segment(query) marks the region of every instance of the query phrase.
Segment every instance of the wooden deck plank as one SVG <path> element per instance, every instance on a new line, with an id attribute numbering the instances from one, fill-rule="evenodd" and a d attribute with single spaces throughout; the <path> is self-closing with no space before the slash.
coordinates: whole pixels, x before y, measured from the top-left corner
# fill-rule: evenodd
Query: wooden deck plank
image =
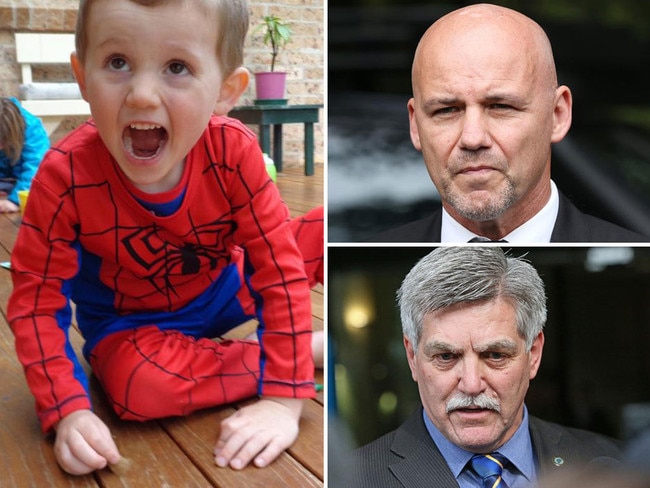
<path id="1" fill-rule="evenodd" d="M 304 406 L 301 419 L 300 428 L 300 434 L 294 445 L 289 449 L 289 453 L 300 463 L 322 480 L 324 471 L 324 459 L 323 455 L 324 441 L 323 430 L 322 426 L 324 422 L 323 413 L 323 406 L 315 401 L 307 401 Z"/>
<path id="2" fill-rule="evenodd" d="M 262 470 L 251 465 L 238 472 L 228 468 L 219 468 L 214 463 L 212 452 L 218 436 L 218 427 L 221 421 L 234 413 L 235 409 L 228 407 L 200 411 L 186 418 L 172 418 L 161 421 L 172 438 L 182 447 L 193 461 L 198 464 L 206 477 L 216 486 L 223 488 L 238 488 L 242 486 L 266 488 L 283 488 L 288 486 L 305 487 L 323 487 L 322 482 L 287 453 L 283 453 L 274 463 Z"/>
<path id="3" fill-rule="evenodd" d="M 323 293 L 313 290 L 311 291 L 312 311 L 312 316 L 318 319 L 323 320 L 324 316 L 323 297 Z"/>
<path id="4" fill-rule="evenodd" d="M 51 439 L 43 436 L 35 413 L 34 400 L 27 386 L 22 368 L 16 359 L 12 334 L 3 314 L 0 319 L 0 444 L 2 451 L 0 458 L 0 472 L 3 473 L 0 479 L 0 486 L 16 486 L 97 487 L 98 485 L 93 475 L 74 477 L 67 475 L 58 467 L 53 452 Z M 7 302 L 2 302 L 3 312 Z M 9 274 L 6 270 L 2 275 Z"/>
<path id="5" fill-rule="evenodd" d="M 0 312 L 6 320 L 6 308 L 9 297 L 12 289 L 11 274 L 9 270 L 2 268 L 0 271 Z M 9 261 L 9 254 L 5 250 L 0 247 L 0 261 Z"/>
<path id="6" fill-rule="evenodd" d="M 218 435 L 219 422 L 243 404 L 209 409 L 189 416 L 142 423 L 121 421 L 110 409 L 98 382 L 91 377 L 91 388 L 95 411 L 109 426 L 123 455 L 132 460 L 132 468 L 123 476 L 118 476 L 107 469 L 82 477 L 66 475 L 56 464 L 52 448 L 52 438 L 42 436 L 34 409 L 34 401 L 27 387 L 21 367 L 15 356 L 13 338 L 6 319 L 6 307 L 11 288 L 11 276 L 9 271 L 0 268 L 0 445 L 4 448 L 0 468 L 4 474 L 0 485 L 21 486 L 109 487 L 144 486 L 177 486 L 258 487 L 271 488 L 275 486 L 322 487 L 324 476 L 324 427 L 323 392 L 318 392 L 315 399 L 306 402 L 297 442 L 272 465 L 263 469 L 249 467 L 241 472 L 214 466 L 212 451 Z M 294 217 L 323 203 L 322 165 L 316 165 L 316 177 L 303 177 L 301 168 L 289 169 L 278 177 L 278 186 Z M 0 261 L 8 261 L 15 241 L 20 214 L 0 215 Z M 324 325 L 323 288 L 320 284 L 311 293 L 314 330 L 322 330 Z M 70 334 L 76 351 L 80 351 L 83 340 L 75 330 Z M 246 334 L 256 328 L 253 321 L 235 333 Z M 323 384 L 323 371 L 317 369 L 316 382 Z M 88 373 L 90 367 L 82 360 Z"/>
<path id="7" fill-rule="evenodd" d="M 4 249 L 9 254 L 15 242 L 17 232 L 17 228 L 20 222 L 20 218 L 19 214 L 0 214 L 0 248 Z"/>
<path id="8" fill-rule="evenodd" d="M 278 174 L 277 182 L 282 198 L 289 207 L 291 217 L 295 217 L 303 214 L 315 207 L 323 204 L 324 198 L 323 173 L 323 165 L 315 165 L 315 176 L 305 177 L 294 168 L 286 170 L 282 173 Z M 309 185 L 303 184 L 305 178 L 308 178 Z"/>
<path id="9" fill-rule="evenodd" d="M 111 410 L 102 389 L 84 358 L 78 354 L 79 359 L 90 380 L 91 392 L 94 412 L 104 421 L 110 430 L 121 454 L 130 461 L 131 467 L 123 474 L 118 475 L 107 469 L 96 472 L 95 477 L 99 480 L 102 487 L 110 488 L 131 486 L 135 487 L 146 486 L 185 486 L 190 487 L 209 486 L 203 475 L 193 463 L 179 462 L 186 456 L 178 445 L 168 436 L 157 421 L 143 423 L 122 421 Z M 71 328 L 70 337 L 75 351 L 81 351 L 84 341 L 76 328 Z"/>
<path id="10" fill-rule="evenodd" d="M 95 411 L 106 423 L 114 437 L 122 456 L 128 458 L 131 464 L 128 470 L 123 474 L 115 474 L 109 469 L 105 469 L 96 473 L 101 482 L 101 486 L 108 488 L 127 486 L 138 487 L 146 486 L 195 487 L 211 486 L 203 474 L 193 462 L 185 462 L 186 454 L 161 426 L 159 422 L 155 421 L 141 423 L 120 421 L 108 408 L 106 401 L 100 401 L 94 400 Z M 93 392 L 98 393 L 100 386 L 93 388 Z"/>

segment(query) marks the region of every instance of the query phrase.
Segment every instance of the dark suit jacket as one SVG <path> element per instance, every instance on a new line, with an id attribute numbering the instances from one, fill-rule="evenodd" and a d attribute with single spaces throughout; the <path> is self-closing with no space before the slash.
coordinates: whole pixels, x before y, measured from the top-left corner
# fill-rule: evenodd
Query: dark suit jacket
<path id="1" fill-rule="evenodd" d="M 409 487 L 444 488 L 457 487 L 458 485 L 446 462 L 427 431 L 422 416 L 421 407 L 403 424 L 397 429 L 354 451 L 346 470 L 350 475 L 350 488 L 404 488 Z M 529 416 L 529 427 L 532 443 L 539 463 L 538 476 L 545 476 L 560 468 L 554 463 L 554 459 L 559 458 L 563 459 L 562 468 L 574 467 L 591 462 L 604 465 L 616 462 L 622 454 L 617 445 L 606 437 L 578 429 L 567 428 Z"/>
<path id="2" fill-rule="evenodd" d="M 650 238 L 633 232 L 598 218 L 583 213 L 574 206 L 561 192 L 559 198 L 559 207 L 557 220 L 551 238 L 551 242 L 649 242 Z M 441 208 L 428 217 L 379 234 L 368 240 L 370 242 L 441 242 L 442 209 Z"/>

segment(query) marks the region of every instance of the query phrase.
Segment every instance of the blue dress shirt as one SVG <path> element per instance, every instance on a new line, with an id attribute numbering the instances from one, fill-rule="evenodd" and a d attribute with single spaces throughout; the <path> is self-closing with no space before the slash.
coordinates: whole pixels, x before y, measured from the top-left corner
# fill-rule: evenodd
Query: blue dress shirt
<path id="1" fill-rule="evenodd" d="M 502 476 L 509 488 L 519 488 L 532 487 L 536 478 L 536 461 L 528 426 L 528 412 L 524 405 L 524 415 L 522 423 L 511 438 L 502 446 L 496 450 L 509 459 L 510 463 L 506 468 Z M 481 480 L 467 464 L 474 454 L 457 446 L 447 439 L 434 425 L 423 410 L 424 421 L 428 431 L 458 482 L 460 488 L 472 488 L 481 487 Z"/>

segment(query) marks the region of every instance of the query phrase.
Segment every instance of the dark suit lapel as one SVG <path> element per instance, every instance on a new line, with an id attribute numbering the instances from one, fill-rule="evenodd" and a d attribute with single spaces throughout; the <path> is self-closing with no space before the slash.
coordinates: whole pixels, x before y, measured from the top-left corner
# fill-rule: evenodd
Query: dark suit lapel
<path id="1" fill-rule="evenodd" d="M 431 219 L 431 231 L 430 229 L 431 237 L 431 241 L 437 243 L 441 242 L 441 237 L 442 215 L 442 208 L 437 210 L 432 214 Z"/>
<path id="2" fill-rule="evenodd" d="M 648 238 L 596 217 L 582 213 L 577 207 L 571 203 L 569 199 L 559 192 L 559 206 L 557 219 L 551 237 L 551 242 L 648 242 Z"/>
<path id="3" fill-rule="evenodd" d="M 530 416 L 529 421 L 529 427 L 532 442 L 537 458 L 539 469 L 538 476 L 548 476 L 554 473 L 583 466 L 587 463 L 590 464 L 611 466 L 618 463 L 617 459 L 620 454 L 616 449 L 616 445 L 608 441 L 607 445 L 595 434 L 582 431 L 582 438 L 577 438 L 574 433 L 565 427 Z"/>
<path id="4" fill-rule="evenodd" d="M 437 447 L 429 435 L 422 419 L 422 409 L 418 409 L 398 430 L 390 450 L 402 459 L 390 465 L 389 469 L 400 482 L 406 487 L 449 488 L 458 486 L 457 482 Z"/>
<path id="5" fill-rule="evenodd" d="M 562 432 L 550 424 L 530 415 L 529 420 L 529 429 L 531 436 L 532 445 L 536 455 L 539 471 L 537 476 L 545 476 L 554 472 L 573 457 L 565 445 L 562 444 Z"/>
<path id="6" fill-rule="evenodd" d="M 561 193 L 559 193 L 559 205 L 557 219 L 551 237 L 551 242 L 581 242 L 590 240 L 591 232 L 583 214 Z"/>

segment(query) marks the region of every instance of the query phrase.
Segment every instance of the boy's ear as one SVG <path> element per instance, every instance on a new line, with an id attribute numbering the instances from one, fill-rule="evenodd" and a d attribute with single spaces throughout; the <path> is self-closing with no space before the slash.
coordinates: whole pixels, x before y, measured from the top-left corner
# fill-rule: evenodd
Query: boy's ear
<path id="1" fill-rule="evenodd" d="M 243 92 L 245 91 L 248 85 L 250 76 L 249 71 L 243 67 L 239 67 L 232 72 L 222 83 L 221 89 L 213 112 L 217 115 L 226 115 L 235 106 Z"/>
<path id="2" fill-rule="evenodd" d="M 71 53 L 71 66 L 76 80 L 83 98 L 87 101 L 86 95 L 85 72 L 83 65 L 79 59 L 76 52 Z"/>

